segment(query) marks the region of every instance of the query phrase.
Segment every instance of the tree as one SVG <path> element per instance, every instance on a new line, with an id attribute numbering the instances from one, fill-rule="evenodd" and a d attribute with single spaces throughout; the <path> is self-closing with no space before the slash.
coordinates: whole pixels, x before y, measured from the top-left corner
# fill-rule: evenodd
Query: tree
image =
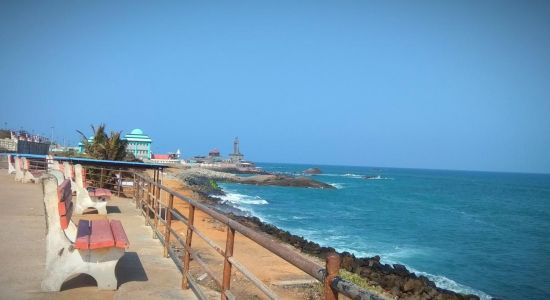
<path id="1" fill-rule="evenodd" d="M 111 131 L 108 136 L 105 129 L 106 128 L 105 124 L 100 124 L 96 129 L 92 124 L 91 127 L 93 132 L 93 136 L 91 141 L 80 131 L 76 130 L 82 137 L 82 141 L 84 150 L 89 157 L 102 160 L 125 160 L 127 157 L 126 146 L 127 148 L 127 141 L 121 138 L 121 131 L 117 132 Z"/>
<path id="2" fill-rule="evenodd" d="M 105 129 L 106 128 L 105 124 L 100 124 L 96 129 L 92 124 L 91 126 L 93 133 L 91 140 L 90 140 L 80 131 L 76 131 L 82 136 L 82 140 L 84 151 L 88 157 L 100 160 L 116 160 L 114 161 L 128 160 L 126 149 L 127 145 L 127 141 L 121 138 L 121 131 L 117 132 L 111 131 L 108 136 Z M 107 169 L 99 169 L 90 167 L 86 170 L 88 171 L 87 176 L 95 187 L 106 187 L 112 190 L 115 188 L 118 183 L 114 171 Z"/>

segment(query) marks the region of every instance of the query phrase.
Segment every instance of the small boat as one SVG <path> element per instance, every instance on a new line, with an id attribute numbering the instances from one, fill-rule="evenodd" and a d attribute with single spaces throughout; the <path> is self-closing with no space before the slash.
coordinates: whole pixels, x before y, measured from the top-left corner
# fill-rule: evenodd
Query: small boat
<path id="1" fill-rule="evenodd" d="M 364 179 L 369 180 L 382 179 L 380 175 L 367 175 L 363 177 Z"/>

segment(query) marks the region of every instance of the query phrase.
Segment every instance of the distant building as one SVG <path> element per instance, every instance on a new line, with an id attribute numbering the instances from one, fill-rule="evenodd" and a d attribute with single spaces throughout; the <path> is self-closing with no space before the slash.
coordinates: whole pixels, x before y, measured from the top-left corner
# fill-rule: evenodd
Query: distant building
<path id="1" fill-rule="evenodd" d="M 132 153 L 136 158 L 141 159 L 151 159 L 151 146 L 152 142 L 151 138 L 147 135 L 140 129 L 133 129 L 130 133 L 125 135 L 124 139 L 128 141 L 127 152 Z"/>
<path id="2" fill-rule="evenodd" d="M 220 151 L 216 148 L 212 149 L 208 154 L 208 156 L 213 158 L 216 157 L 220 157 Z"/>
<path id="3" fill-rule="evenodd" d="M 208 156 L 205 161 L 207 163 L 218 163 L 223 161 L 223 159 L 221 156 L 220 152 L 217 148 L 213 148 L 208 154 Z"/>
<path id="4" fill-rule="evenodd" d="M 180 150 L 178 149 L 175 153 L 159 154 L 152 154 L 152 158 L 147 162 L 151 162 L 163 164 L 182 164 L 185 162 L 184 161 L 180 159 Z"/>
<path id="5" fill-rule="evenodd" d="M 50 146 L 50 141 L 46 138 L 39 135 L 31 134 L 27 132 L 22 130 L 20 131 L 2 130 L 1 134 L 0 143 L 0 152 L 14 152 L 26 154 L 36 154 L 43 155 L 48 154 Z"/>
<path id="6" fill-rule="evenodd" d="M 170 152 L 166 154 L 152 154 L 152 158 L 150 160 L 151 162 L 169 164 L 178 163 L 182 163 L 182 160 L 180 160 L 181 153 L 179 149 L 178 148 L 176 152 Z"/>
<path id="7" fill-rule="evenodd" d="M 236 137 L 234 141 L 233 149 L 233 153 L 229 155 L 230 161 L 233 163 L 238 163 L 244 160 L 244 155 L 240 153 L 240 143 L 238 137 Z"/>
<path id="8" fill-rule="evenodd" d="M 80 152 L 80 147 L 62 146 L 64 145 L 55 144 L 51 144 L 49 150 L 49 152 L 59 153 L 62 152 L 68 152 L 72 151 L 76 152 Z"/>
<path id="9" fill-rule="evenodd" d="M 165 160 L 170 159 L 170 155 L 168 154 L 152 154 L 152 158 L 151 158 L 152 160 L 159 159 Z"/>

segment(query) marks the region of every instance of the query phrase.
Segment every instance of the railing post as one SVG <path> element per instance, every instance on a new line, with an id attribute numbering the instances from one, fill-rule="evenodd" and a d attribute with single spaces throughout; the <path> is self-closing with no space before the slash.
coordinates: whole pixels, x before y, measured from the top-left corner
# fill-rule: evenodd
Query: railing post
<path id="1" fill-rule="evenodd" d="M 139 189 L 138 193 L 139 201 L 139 207 L 137 207 L 140 211 L 140 215 L 143 211 L 143 201 L 145 197 L 145 183 L 143 179 L 144 178 L 139 177 L 139 183 L 138 181 Z"/>
<path id="2" fill-rule="evenodd" d="M 161 205 L 160 200 L 160 187 L 161 186 L 157 185 L 153 188 L 155 188 L 154 193 L 154 203 L 153 208 L 154 220 L 153 225 L 154 223 L 153 238 L 157 238 L 156 232 L 158 229 L 158 221 L 160 213 L 160 209 Z"/>
<path id="3" fill-rule="evenodd" d="M 230 289 L 231 275 L 232 264 L 229 262 L 229 258 L 233 255 L 234 244 L 235 230 L 228 226 L 227 231 L 226 246 L 225 251 L 223 275 L 222 284 L 221 299 L 226 300 L 228 299 L 224 292 Z"/>
<path id="4" fill-rule="evenodd" d="M 146 193 L 147 193 L 146 201 L 146 205 L 144 206 L 148 209 L 145 211 L 144 210 L 145 216 L 145 224 L 147 225 L 149 224 L 150 216 L 150 210 L 149 206 L 151 205 L 151 197 L 152 187 L 151 182 L 147 182 L 147 186 L 148 185 Z"/>
<path id="5" fill-rule="evenodd" d="M 138 208 L 138 204 L 140 192 L 139 178 L 137 177 L 135 173 L 134 174 L 134 191 L 135 199 L 136 209 Z"/>
<path id="6" fill-rule="evenodd" d="M 117 193 L 117 197 L 121 196 L 120 195 L 122 182 L 122 174 L 120 170 L 119 169 L 118 176 L 119 174 L 118 178 L 117 187 L 118 185 Z"/>
<path id="7" fill-rule="evenodd" d="M 168 205 L 166 209 L 166 218 L 165 235 L 164 256 L 164 257 L 168 257 L 168 250 L 170 246 L 171 225 L 172 219 L 172 213 L 174 196 L 173 194 L 169 194 Z"/>
<path id="8" fill-rule="evenodd" d="M 186 249 L 184 249 L 183 268 L 182 289 L 188 289 L 189 285 L 187 275 L 189 273 L 190 253 L 191 246 L 192 236 L 193 231 L 191 227 L 194 223 L 195 206 L 189 204 L 188 224 L 185 243 L 186 243 Z"/>
<path id="9" fill-rule="evenodd" d="M 338 292 L 332 288 L 332 282 L 334 278 L 338 276 L 341 262 L 340 256 L 334 253 L 326 256 L 326 271 L 327 273 L 324 282 L 324 300 L 338 300 Z"/>
<path id="10" fill-rule="evenodd" d="M 133 184 L 132 182 L 133 188 L 133 196 L 135 201 L 137 201 L 137 194 L 136 190 L 137 192 L 136 185 L 137 187 L 136 176 L 134 172 L 133 177 Z"/>
<path id="11" fill-rule="evenodd" d="M 162 184 L 162 169 L 159 168 L 159 172 L 158 181 L 159 184 Z"/>
<path id="12" fill-rule="evenodd" d="M 102 168 L 101 167 L 100 176 L 99 188 L 103 188 L 103 183 L 104 169 Z"/>
<path id="13" fill-rule="evenodd" d="M 141 188 L 140 177 L 136 174 L 135 173 L 136 182 L 134 187 L 136 190 L 136 209 L 138 208 L 139 198 L 140 198 Z"/>

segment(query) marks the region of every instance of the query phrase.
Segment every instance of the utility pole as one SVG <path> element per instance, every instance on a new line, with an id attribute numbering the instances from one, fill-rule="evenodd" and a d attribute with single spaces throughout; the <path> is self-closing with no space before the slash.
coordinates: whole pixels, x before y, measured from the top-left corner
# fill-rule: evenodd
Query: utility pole
<path id="1" fill-rule="evenodd" d="M 54 130 L 54 126 L 51 126 L 51 137 L 50 144 L 54 143 L 53 142 Z"/>

